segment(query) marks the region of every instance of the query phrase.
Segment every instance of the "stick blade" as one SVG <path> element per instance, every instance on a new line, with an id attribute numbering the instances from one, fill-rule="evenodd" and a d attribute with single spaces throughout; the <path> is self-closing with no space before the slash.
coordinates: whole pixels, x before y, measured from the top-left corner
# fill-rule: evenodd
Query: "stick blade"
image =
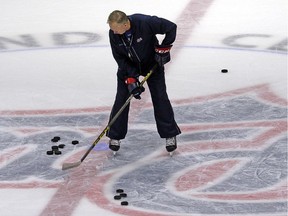
<path id="1" fill-rule="evenodd" d="M 63 163 L 62 168 L 62 170 L 65 170 L 77 167 L 81 164 L 81 161 L 73 163 Z"/>

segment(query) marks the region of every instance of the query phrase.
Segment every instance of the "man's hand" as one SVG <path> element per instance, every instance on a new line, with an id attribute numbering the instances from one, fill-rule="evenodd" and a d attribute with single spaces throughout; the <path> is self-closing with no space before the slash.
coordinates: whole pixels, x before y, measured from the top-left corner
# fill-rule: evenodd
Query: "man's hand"
<path id="1" fill-rule="evenodd" d="M 155 47 L 155 59 L 161 67 L 165 64 L 170 61 L 170 51 L 172 47 L 172 45 L 158 45 L 156 46 Z"/>
<path id="2" fill-rule="evenodd" d="M 137 99 L 141 99 L 140 94 L 141 96 L 141 93 L 145 91 L 145 88 L 142 86 L 140 86 L 140 83 L 138 79 L 133 77 L 128 77 L 125 81 L 126 85 L 127 83 L 128 91 L 131 93 L 129 94 L 133 94 L 133 96 Z"/>

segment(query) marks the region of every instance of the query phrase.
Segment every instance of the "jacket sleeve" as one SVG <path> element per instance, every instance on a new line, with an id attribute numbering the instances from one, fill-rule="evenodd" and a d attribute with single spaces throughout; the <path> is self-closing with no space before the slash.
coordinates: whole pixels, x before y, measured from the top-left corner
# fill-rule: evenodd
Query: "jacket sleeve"
<path id="1" fill-rule="evenodd" d="M 162 45 L 172 45 L 176 38 L 176 34 L 177 26 L 176 24 L 166 19 L 157 17 L 158 16 L 151 16 L 148 22 L 154 34 L 165 34 L 165 36 L 162 42 Z"/>
<path id="2" fill-rule="evenodd" d="M 122 49 L 123 49 L 123 47 L 119 47 L 119 44 L 115 41 L 115 37 L 118 37 L 118 35 L 114 35 L 112 31 L 110 29 L 109 34 L 109 38 L 112 51 L 112 54 L 114 58 L 117 63 L 118 67 L 118 76 L 123 79 L 126 77 L 137 77 L 139 76 L 138 72 L 137 67 L 133 65 L 133 64 L 126 55 L 125 55 L 119 50 Z"/>

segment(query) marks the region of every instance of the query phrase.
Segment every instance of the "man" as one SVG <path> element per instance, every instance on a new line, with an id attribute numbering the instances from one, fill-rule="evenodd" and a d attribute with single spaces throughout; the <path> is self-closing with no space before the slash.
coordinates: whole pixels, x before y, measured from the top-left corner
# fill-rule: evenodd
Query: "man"
<path id="1" fill-rule="evenodd" d="M 139 75 L 145 76 L 154 65 L 158 65 L 150 77 L 147 81 L 148 86 L 150 91 L 154 109 L 154 114 L 156 122 L 157 130 L 161 138 L 166 138 L 166 150 L 171 153 L 177 148 L 176 136 L 181 132 L 174 119 L 174 113 L 167 94 L 164 73 L 164 64 L 170 61 L 170 50 L 175 39 L 176 35 L 176 24 L 172 22 L 162 18 L 140 14 L 135 14 L 128 16 L 123 11 L 115 10 L 109 16 L 107 22 L 110 28 L 109 37 L 113 56 L 118 65 L 117 78 L 117 91 L 115 101 L 111 113 L 110 119 L 116 114 L 131 94 L 137 99 L 141 99 L 141 94 L 145 88 L 140 86 Z M 120 140 L 125 138 L 127 132 L 129 105 L 128 105 L 107 132 L 107 136 L 110 138 L 109 147 L 115 153 L 120 149 Z M 155 34 L 166 34 L 160 46 Z"/>

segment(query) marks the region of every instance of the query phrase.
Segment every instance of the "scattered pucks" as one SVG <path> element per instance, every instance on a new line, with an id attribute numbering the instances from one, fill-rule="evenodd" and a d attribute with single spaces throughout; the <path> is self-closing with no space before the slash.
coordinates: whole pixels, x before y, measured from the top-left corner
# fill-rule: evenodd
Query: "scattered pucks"
<path id="1" fill-rule="evenodd" d="M 72 143 L 74 145 L 79 144 L 79 141 L 77 140 L 73 140 Z"/>
<path id="2" fill-rule="evenodd" d="M 54 155 L 61 155 L 63 153 L 61 151 L 57 150 L 53 152 L 56 154 Z"/>
<path id="3" fill-rule="evenodd" d="M 127 197 L 127 194 L 125 193 L 120 193 L 120 196 L 123 197 Z"/>
<path id="4" fill-rule="evenodd" d="M 53 149 L 51 150 L 55 150 L 53 151 L 58 150 L 58 146 L 52 146 L 51 148 Z"/>
<path id="5" fill-rule="evenodd" d="M 50 140 L 53 142 L 57 142 L 61 139 L 60 138 L 59 136 L 56 136 L 52 139 Z"/>
<path id="6" fill-rule="evenodd" d="M 117 188 L 116 193 L 123 193 L 125 191 L 122 189 L 118 189 Z"/>
<path id="7" fill-rule="evenodd" d="M 63 149 L 65 146 L 65 144 L 59 144 L 58 147 L 59 148 Z"/>
<path id="8" fill-rule="evenodd" d="M 51 151 L 47 151 L 47 155 L 53 155 L 53 151 L 49 150 Z"/>
<path id="9" fill-rule="evenodd" d="M 50 140 L 53 142 L 58 142 L 60 140 L 56 139 L 54 139 L 54 138 Z"/>
<path id="10" fill-rule="evenodd" d="M 221 72 L 224 73 L 228 73 L 228 70 L 226 69 L 222 69 Z"/>
<path id="11" fill-rule="evenodd" d="M 128 204 L 128 202 L 127 201 L 123 201 L 122 200 L 121 205 L 123 205 L 127 206 Z"/>
<path id="12" fill-rule="evenodd" d="M 115 195 L 114 198 L 116 200 L 120 200 L 121 198 L 121 196 L 119 195 Z"/>

